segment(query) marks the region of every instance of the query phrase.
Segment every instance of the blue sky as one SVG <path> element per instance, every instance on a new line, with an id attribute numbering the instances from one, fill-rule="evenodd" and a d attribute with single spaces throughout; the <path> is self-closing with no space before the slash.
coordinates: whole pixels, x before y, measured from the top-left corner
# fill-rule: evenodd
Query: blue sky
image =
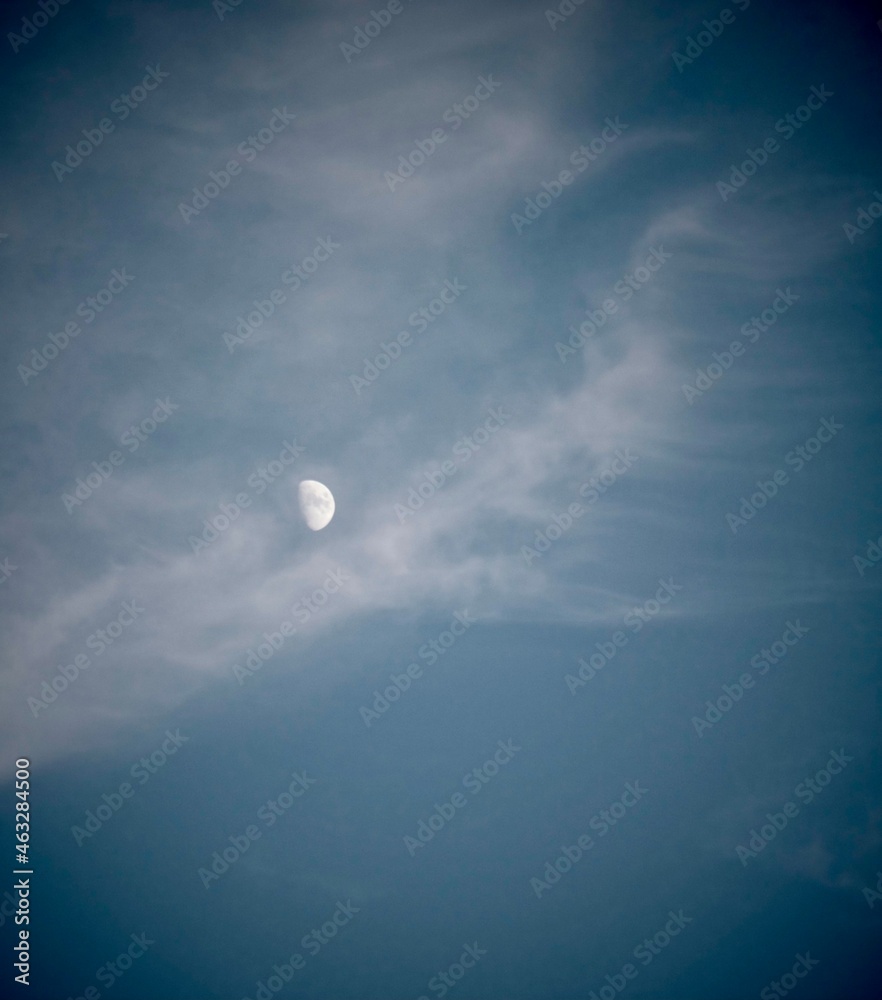
<path id="1" fill-rule="evenodd" d="M 790 977 L 802 998 L 871 997 L 880 911 L 866 896 L 882 869 L 878 766 L 880 537 L 878 280 L 882 174 L 877 102 L 882 35 L 869 6 L 644 4 L 439 3 L 405 0 L 389 5 L 192 2 L 98 4 L 77 0 L 44 17 L 36 3 L 3 8 L 4 170 L 0 249 L 5 308 L 0 610 L 6 637 L 2 689 L 3 781 L 11 803 L 16 758 L 30 759 L 33 798 L 32 997 L 251 998 L 297 953 L 304 961 L 272 996 L 524 998 L 749 998 Z M 330 526 L 310 532 L 297 509 L 300 480 L 327 483 L 337 503 Z M 644 965 L 641 942 L 665 931 L 675 913 L 691 919 Z M 131 946 L 140 953 L 120 977 L 98 972 Z M 223 850 L 242 854 L 213 879 L 201 876 Z M 320 948 L 303 938 L 346 912 Z M 791 969 L 808 952 L 814 962 L 798 981 Z"/>

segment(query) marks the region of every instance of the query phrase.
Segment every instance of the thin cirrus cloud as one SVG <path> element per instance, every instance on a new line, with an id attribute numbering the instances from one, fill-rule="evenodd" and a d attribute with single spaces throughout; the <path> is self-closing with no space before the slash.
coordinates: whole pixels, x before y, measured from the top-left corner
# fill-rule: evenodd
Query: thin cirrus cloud
<path id="1" fill-rule="evenodd" d="M 28 275 L 13 261 L 11 274 L 37 290 L 58 279 L 54 302 L 13 300 L 13 366 L 34 346 L 34 331 L 56 330 L 113 267 L 130 265 L 139 278 L 102 321 L 30 386 L 16 385 L 15 418 L 34 439 L 11 495 L 35 494 L 19 559 L 31 567 L 27 588 L 12 597 L 13 669 L 6 677 L 11 739 L 53 739 L 22 724 L 19 708 L 29 689 L 122 601 L 136 596 L 149 610 L 125 642 L 138 693 L 81 684 L 58 708 L 87 743 L 91 722 L 86 692 L 113 719 L 174 701 L 216 674 L 338 565 L 352 581 L 311 625 L 317 633 L 389 608 L 411 614 L 467 603 L 494 620 L 613 621 L 653 576 L 623 567 L 617 555 L 659 525 L 685 532 L 694 499 L 713 484 L 724 504 L 735 500 L 762 412 L 723 416 L 684 407 L 679 386 L 784 282 L 801 282 L 808 312 L 813 274 L 843 251 L 764 203 L 715 201 L 713 162 L 702 177 L 658 170 L 657 160 L 683 164 L 713 144 L 698 124 L 660 121 L 642 111 L 629 84 L 611 108 L 599 82 L 610 67 L 599 57 L 586 121 L 566 121 L 575 53 L 562 28 L 532 55 L 542 86 L 524 77 L 510 48 L 537 13 L 524 7 L 469 18 L 430 32 L 413 7 L 351 65 L 328 67 L 313 54 L 318 40 L 334 49 L 360 14 L 340 5 L 333 20 L 304 21 L 278 36 L 266 29 L 223 70 L 206 41 L 184 54 L 156 11 L 144 5 L 133 14 L 144 49 L 165 57 L 172 75 L 128 124 L 47 199 L 32 198 L 34 230 L 53 233 L 54 254 L 30 237 L 43 267 Z M 290 436 L 308 445 L 304 462 L 204 553 L 190 553 L 186 537 Z M 527 568 L 519 549 L 622 446 L 633 446 L 641 462 L 545 560 Z M 181 400 L 181 412 L 72 516 L 59 497 L 92 460 L 102 461 L 127 426 L 166 393 Z M 185 226 L 176 208 L 287 95 L 298 119 L 207 209 Z M 553 344 L 657 244 L 674 253 L 672 260 L 578 356 L 562 367 Z M 512 411 L 511 424 L 403 525 L 392 512 L 408 488 L 495 404 Z M 361 397 L 347 381 L 449 277 L 469 285 L 461 300 Z M 220 336 L 324 235 L 341 247 L 249 343 L 230 356 Z M 382 177 L 451 104 L 471 93 L 479 75 L 496 72 L 503 86 L 393 194 Z M 509 217 L 616 113 L 630 126 L 520 237 Z M 339 514 L 312 547 L 298 526 L 293 482 L 305 474 L 330 484 Z M 783 446 L 811 431 L 813 420 L 854 399 L 804 394 L 774 426 Z M 106 218 L 86 224 L 72 191 L 90 206 L 124 204 L 132 219 L 130 234 L 111 233 Z M 70 140 L 67 106 L 51 105 L 43 143 L 47 158 Z M 759 555 L 725 585 L 747 604 L 754 580 L 774 577 Z M 766 377 L 749 358 L 713 391 L 724 401 L 734 386 Z M 199 79 L 229 80 L 230 107 L 205 106 Z M 98 113 L 122 72 L 76 96 Z M 812 218 L 836 219 L 845 195 L 834 185 Z M 810 383 L 813 364 L 787 365 L 781 358 L 773 376 Z M 732 305 L 725 316 L 705 283 L 725 274 Z M 217 286 L 199 255 L 206 246 L 230 280 Z M 710 598 L 694 590 L 675 613 L 706 612 Z M 595 567 L 589 583 L 576 585 L 564 570 L 586 563 Z M 578 17 L 604 27 L 604 9 L 585 5 Z M 20 535 L 21 513 L 2 517 L 7 538 Z M 185 270 L 163 253 L 168 244 L 190 255 Z M 612 211 L 603 198 L 625 184 L 629 195 Z M 165 11 L 185 34 L 194 14 Z M 658 550 L 653 567 L 671 559 L 669 546 Z M 792 583 L 765 599 L 792 598 Z M 13 189 L 31 190 L 23 168 Z M 233 15 L 214 29 L 235 31 Z"/>

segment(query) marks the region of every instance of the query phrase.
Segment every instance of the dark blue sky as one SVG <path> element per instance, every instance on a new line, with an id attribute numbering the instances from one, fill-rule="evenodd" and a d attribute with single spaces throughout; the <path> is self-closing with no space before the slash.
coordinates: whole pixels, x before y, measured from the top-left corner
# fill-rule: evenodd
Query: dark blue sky
<path id="1" fill-rule="evenodd" d="M 18 986 L 5 964 L 0 995 L 121 1000 L 412 1000 L 450 995 L 455 1000 L 768 1000 L 871 1000 L 882 907 L 866 897 L 882 872 L 879 693 L 882 484 L 878 470 L 882 173 L 878 103 L 882 33 L 870 4 L 629 4 L 433 3 L 94 3 L 71 0 L 49 16 L 34 2 L 3 7 L 0 271 L 5 307 L 0 613 L 7 638 L 2 683 L 3 844 L 13 845 L 14 760 L 27 756 L 32 774 L 31 986 Z M 296 488 L 303 478 L 327 484 L 337 501 L 333 522 L 314 533 L 301 520 Z M 13 922 L 0 905 L 4 947 Z"/>

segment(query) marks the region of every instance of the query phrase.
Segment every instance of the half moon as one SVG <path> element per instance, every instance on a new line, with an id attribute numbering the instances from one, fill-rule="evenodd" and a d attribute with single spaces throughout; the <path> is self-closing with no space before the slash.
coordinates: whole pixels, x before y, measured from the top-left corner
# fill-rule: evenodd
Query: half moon
<path id="1" fill-rule="evenodd" d="M 334 498 L 330 490 L 320 482 L 312 480 L 300 481 L 298 492 L 300 510 L 308 527 L 314 531 L 321 530 L 329 524 L 335 514 L 335 503 Z"/>

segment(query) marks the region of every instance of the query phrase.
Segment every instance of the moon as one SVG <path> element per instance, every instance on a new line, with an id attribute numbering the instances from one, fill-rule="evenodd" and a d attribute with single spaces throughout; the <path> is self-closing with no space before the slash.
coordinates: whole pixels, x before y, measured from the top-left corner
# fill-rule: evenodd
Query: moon
<path id="1" fill-rule="evenodd" d="M 332 493 L 324 484 L 313 480 L 300 481 L 298 492 L 300 510 L 308 527 L 314 531 L 319 531 L 329 524 L 335 514 L 335 501 Z"/>

